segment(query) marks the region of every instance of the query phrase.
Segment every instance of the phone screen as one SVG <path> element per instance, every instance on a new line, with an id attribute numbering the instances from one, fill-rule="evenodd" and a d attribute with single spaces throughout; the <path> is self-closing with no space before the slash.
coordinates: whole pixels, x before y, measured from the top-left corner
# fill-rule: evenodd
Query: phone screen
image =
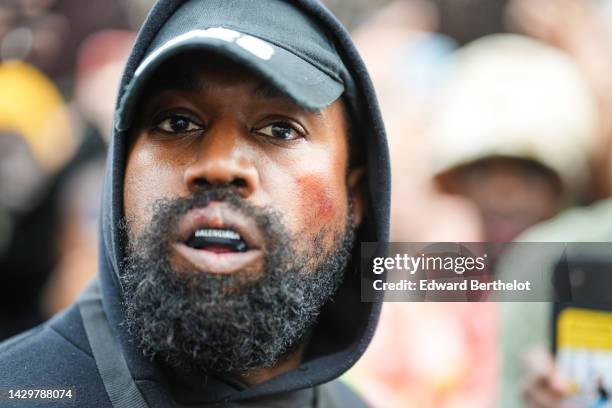
<path id="1" fill-rule="evenodd" d="M 603 255 L 586 257 L 574 256 L 564 258 L 555 268 L 554 276 L 555 300 L 553 311 L 553 348 L 556 353 L 557 364 L 562 373 L 573 382 L 574 386 L 569 402 L 572 406 L 592 408 L 605 407 L 612 408 L 612 261 L 607 252 Z"/>
<path id="2" fill-rule="evenodd" d="M 569 403 L 579 407 L 612 407 L 612 311 L 584 308 L 573 305 L 560 308 L 556 316 L 556 356 L 557 364 L 562 373 L 572 381 L 574 385 Z"/>

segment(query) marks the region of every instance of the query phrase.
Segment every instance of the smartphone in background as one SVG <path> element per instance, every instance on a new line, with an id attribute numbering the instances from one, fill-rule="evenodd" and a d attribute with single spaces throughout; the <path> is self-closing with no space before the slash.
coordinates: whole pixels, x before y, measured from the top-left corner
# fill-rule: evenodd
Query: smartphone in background
<path id="1" fill-rule="evenodd" d="M 573 381 L 575 388 L 568 402 L 571 406 L 590 408 L 612 408 L 612 253 L 610 259 L 606 257 L 596 258 L 574 258 L 569 262 L 565 259 L 558 263 L 554 273 L 555 302 L 553 308 L 553 349 L 556 355 L 557 365 L 564 374 Z"/>

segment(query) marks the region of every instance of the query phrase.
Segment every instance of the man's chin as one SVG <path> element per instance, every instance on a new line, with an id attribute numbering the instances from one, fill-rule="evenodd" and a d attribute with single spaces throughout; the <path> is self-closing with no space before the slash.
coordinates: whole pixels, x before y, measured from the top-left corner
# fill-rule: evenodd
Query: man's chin
<path id="1" fill-rule="evenodd" d="M 132 274 L 123 277 L 126 291 L 125 306 L 127 328 L 138 342 L 141 349 L 148 357 L 159 356 L 173 367 L 222 372 L 243 372 L 256 368 L 273 366 L 287 351 L 300 344 L 305 332 L 312 325 L 314 316 L 312 309 L 302 302 L 304 288 L 298 279 L 283 280 L 281 276 L 262 273 L 263 278 L 253 279 L 253 275 L 241 271 L 231 274 L 211 274 L 189 269 L 159 268 L 139 262 L 132 265 Z M 145 277 L 145 270 L 153 272 Z"/>

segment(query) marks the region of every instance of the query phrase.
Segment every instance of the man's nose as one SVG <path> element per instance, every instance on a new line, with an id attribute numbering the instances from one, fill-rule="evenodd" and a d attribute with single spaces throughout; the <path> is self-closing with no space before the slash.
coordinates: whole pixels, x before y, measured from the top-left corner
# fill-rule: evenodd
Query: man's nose
<path id="1" fill-rule="evenodd" d="M 247 157 L 249 148 L 246 138 L 236 129 L 220 126 L 219 128 L 209 129 L 205 135 L 201 138 L 195 148 L 197 149 L 194 159 L 187 168 L 184 175 L 186 186 L 192 192 L 196 192 L 204 187 L 213 186 L 221 186 L 234 188 L 242 197 L 248 197 L 256 190 L 258 182 L 258 173 L 251 160 Z"/>

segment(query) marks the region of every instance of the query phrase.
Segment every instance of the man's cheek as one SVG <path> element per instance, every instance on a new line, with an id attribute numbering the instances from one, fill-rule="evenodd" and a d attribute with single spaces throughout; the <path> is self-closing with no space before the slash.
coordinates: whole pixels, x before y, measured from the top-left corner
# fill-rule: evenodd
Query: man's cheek
<path id="1" fill-rule="evenodd" d="M 159 199 L 170 196 L 172 194 L 166 193 L 159 179 L 150 175 L 137 172 L 130 172 L 129 169 L 124 180 L 123 203 L 124 216 L 130 228 L 130 240 L 139 235 L 150 223 L 153 216 L 154 204 Z M 157 180 L 157 185 L 153 182 Z"/>
<path id="2" fill-rule="evenodd" d="M 296 183 L 300 199 L 301 207 L 304 211 L 303 216 L 303 220 L 313 228 L 318 230 L 323 226 L 328 225 L 336 221 L 341 203 L 342 191 L 335 189 L 329 179 L 320 175 L 308 175 L 297 178 Z"/>

